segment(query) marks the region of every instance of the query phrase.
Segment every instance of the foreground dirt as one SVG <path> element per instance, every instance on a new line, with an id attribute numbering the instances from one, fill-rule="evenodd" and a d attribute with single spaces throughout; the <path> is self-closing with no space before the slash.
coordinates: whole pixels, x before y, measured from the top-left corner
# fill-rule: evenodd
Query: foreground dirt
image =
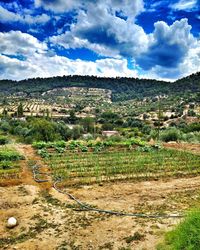
<path id="1" fill-rule="evenodd" d="M 78 207 L 66 196 L 53 189 L 48 190 L 43 190 L 39 187 L 34 185 L 21 185 L 13 187 L 0 187 L 0 205 L 1 209 L 0 214 L 1 219 L 0 230 L 0 249 L 88 249 L 134 249 L 138 250 L 151 249 L 156 249 L 156 244 L 161 240 L 163 232 L 170 229 L 174 225 L 178 223 L 181 219 L 141 219 L 128 217 L 110 216 L 93 212 L 77 211 Z M 96 185 L 70 189 L 69 192 L 85 202 L 101 208 L 119 210 L 117 211 L 137 212 L 160 213 L 164 212 L 171 213 L 175 213 L 186 209 L 190 206 L 198 203 L 200 198 L 199 189 L 200 177 L 191 178 L 187 178 L 175 180 L 170 180 L 165 182 L 159 181 L 136 183 L 129 182 L 119 183 L 108 183 L 101 186 Z M 14 216 L 19 220 L 19 225 L 13 229 L 6 229 L 6 221 L 10 216 Z"/>
<path id="2" fill-rule="evenodd" d="M 161 241 L 164 233 L 175 225 L 180 222 L 180 219 L 145 219 L 129 217 L 113 216 L 91 212 L 81 211 L 77 205 L 65 195 L 59 193 L 51 187 L 51 181 L 47 184 L 36 184 L 32 178 L 32 174 L 28 166 L 30 160 L 39 163 L 42 167 L 42 171 L 48 171 L 48 166 L 45 166 L 41 160 L 30 146 L 19 144 L 15 146 L 17 150 L 26 155 L 26 159 L 23 163 L 22 168 L 22 182 L 20 185 L 0 187 L 0 249 L 12 250 L 16 249 L 23 250 L 55 250 L 71 249 L 82 250 L 88 249 L 95 250 L 101 249 L 118 250 L 126 250 L 130 249 L 139 250 L 151 250 L 156 249 L 156 245 Z M 106 183 L 99 185 L 84 186 L 77 188 L 72 188 L 66 190 L 86 203 L 99 208 L 136 213 L 145 213 L 156 214 L 163 213 L 172 214 L 186 211 L 189 207 L 198 205 L 200 201 L 200 176 L 198 177 L 163 180 L 136 182 L 131 181 L 114 183 Z M 12 216 L 16 217 L 18 221 L 18 226 L 12 229 L 7 229 L 6 226 L 7 219 Z"/>

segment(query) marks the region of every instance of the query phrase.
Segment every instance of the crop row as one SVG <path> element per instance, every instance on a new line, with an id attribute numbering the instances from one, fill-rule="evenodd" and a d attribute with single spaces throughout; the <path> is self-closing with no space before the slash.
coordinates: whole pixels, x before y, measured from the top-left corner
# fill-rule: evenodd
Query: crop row
<path id="1" fill-rule="evenodd" d="M 23 160 L 24 158 L 23 156 L 18 153 L 15 149 L 10 148 L 3 146 L 5 147 L 0 147 L 0 179 L 15 179 L 19 178 L 20 174 L 20 160 Z"/>
<path id="2" fill-rule="evenodd" d="M 200 156 L 194 155 L 189 153 L 163 149 L 163 150 L 148 152 L 129 151 L 117 152 L 109 152 L 97 154 L 91 152 L 76 154 L 66 154 L 68 153 L 60 154 L 55 152 L 51 152 L 50 157 L 46 158 L 46 162 L 52 170 L 54 176 L 58 176 L 67 181 L 82 183 L 89 183 L 95 181 L 99 181 L 113 179 L 117 179 L 136 178 L 142 176 L 148 177 L 157 176 L 163 176 L 178 175 L 181 173 L 192 173 L 198 174 L 200 171 Z"/>

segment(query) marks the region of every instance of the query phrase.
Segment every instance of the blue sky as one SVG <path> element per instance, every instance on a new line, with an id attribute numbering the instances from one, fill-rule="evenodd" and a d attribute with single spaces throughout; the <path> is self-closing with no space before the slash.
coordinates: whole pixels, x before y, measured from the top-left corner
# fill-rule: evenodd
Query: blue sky
<path id="1" fill-rule="evenodd" d="M 9 79 L 20 80 L 25 78 L 59 76 L 72 74 L 106 76 L 110 77 L 120 76 L 174 80 L 196 72 L 200 70 L 200 0 L 177 0 L 173 1 L 167 0 L 96 0 L 19 0 L 2 0 L 0 6 L 0 79 Z"/>

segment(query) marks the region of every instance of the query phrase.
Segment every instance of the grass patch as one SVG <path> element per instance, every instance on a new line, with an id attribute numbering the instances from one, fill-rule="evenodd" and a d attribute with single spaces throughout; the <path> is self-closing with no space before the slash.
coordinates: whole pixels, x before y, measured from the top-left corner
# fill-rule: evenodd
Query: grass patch
<path id="1" fill-rule="evenodd" d="M 167 233 L 165 237 L 164 243 L 158 245 L 157 250 L 200 250 L 200 210 L 189 212 L 186 218 L 173 230 Z"/>

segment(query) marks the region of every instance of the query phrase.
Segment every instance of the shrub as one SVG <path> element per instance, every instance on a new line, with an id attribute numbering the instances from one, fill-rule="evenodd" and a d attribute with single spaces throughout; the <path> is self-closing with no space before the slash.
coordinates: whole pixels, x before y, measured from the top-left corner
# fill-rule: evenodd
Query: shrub
<path id="1" fill-rule="evenodd" d="M 190 143 L 199 143 L 200 141 L 200 132 L 191 132 L 193 133 L 189 133 L 183 134 L 181 139 L 184 141 L 186 141 Z"/>
<path id="2" fill-rule="evenodd" d="M 61 141 L 57 141 L 53 143 L 54 145 L 54 147 L 65 148 L 66 146 L 66 142 L 62 140 Z"/>
<path id="3" fill-rule="evenodd" d="M 178 141 L 181 137 L 180 131 L 175 128 L 172 128 L 168 129 L 164 131 L 162 131 L 160 135 L 160 139 L 165 142 L 174 141 Z"/>
<path id="4" fill-rule="evenodd" d="M 65 148 L 66 146 L 66 142 L 61 140 L 61 141 L 50 142 L 46 142 L 42 141 L 36 142 L 33 143 L 32 146 L 37 149 L 53 148 L 57 149 L 55 148 Z"/>
<path id="5" fill-rule="evenodd" d="M 50 155 L 49 154 L 46 150 L 47 149 L 40 149 L 39 148 L 38 153 L 42 158 L 49 158 Z"/>
<path id="6" fill-rule="evenodd" d="M 55 147 L 55 150 L 59 153 L 64 153 L 65 149 L 66 148 L 59 147 Z"/>
<path id="7" fill-rule="evenodd" d="M 114 135 L 110 136 L 109 140 L 113 142 L 121 142 L 122 141 L 122 137 L 119 135 Z"/>
<path id="8" fill-rule="evenodd" d="M 142 139 L 136 138 L 130 138 L 132 139 L 128 140 L 128 144 L 130 145 L 145 146 L 146 144 L 146 142 L 141 140 Z"/>
<path id="9" fill-rule="evenodd" d="M 81 151 L 84 152 L 88 152 L 88 147 L 83 145 L 81 145 L 80 148 Z"/>
<path id="10" fill-rule="evenodd" d="M 33 142 L 32 146 L 37 149 L 41 149 L 46 148 L 47 144 L 46 142 L 40 141 L 38 142 Z"/>
<path id="11" fill-rule="evenodd" d="M 137 147 L 137 149 L 136 150 L 140 152 L 150 152 L 154 149 L 150 146 L 146 146 L 140 147 L 141 146 Z"/>
<path id="12" fill-rule="evenodd" d="M 31 132 L 30 132 L 32 136 L 33 140 L 38 141 L 43 141 L 47 142 L 51 141 L 55 141 L 55 140 L 60 138 L 61 137 L 59 133 L 57 133 L 56 128 L 55 122 L 54 124 L 53 122 L 43 119 L 34 119 L 30 124 L 31 128 Z"/>
<path id="13" fill-rule="evenodd" d="M 0 162 L 0 169 L 6 170 L 7 169 L 11 169 L 12 167 L 12 162 L 8 161 L 4 161 L 6 160 Z"/>
<path id="14" fill-rule="evenodd" d="M 4 136 L 0 136 L 0 145 L 4 145 L 8 143 L 9 142 L 8 138 Z"/>
<path id="15" fill-rule="evenodd" d="M 17 152 L 13 150 L 5 148 L 3 149 L 1 149 L 0 152 L 0 161 L 15 161 L 20 160 L 25 158 Z"/>
<path id="16" fill-rule="evenodd" d="M 0 129 L 5 132 L 8 132 L 11 128 L 8 122 L 6 121 L 2 121 L 0 125 Z"/>

